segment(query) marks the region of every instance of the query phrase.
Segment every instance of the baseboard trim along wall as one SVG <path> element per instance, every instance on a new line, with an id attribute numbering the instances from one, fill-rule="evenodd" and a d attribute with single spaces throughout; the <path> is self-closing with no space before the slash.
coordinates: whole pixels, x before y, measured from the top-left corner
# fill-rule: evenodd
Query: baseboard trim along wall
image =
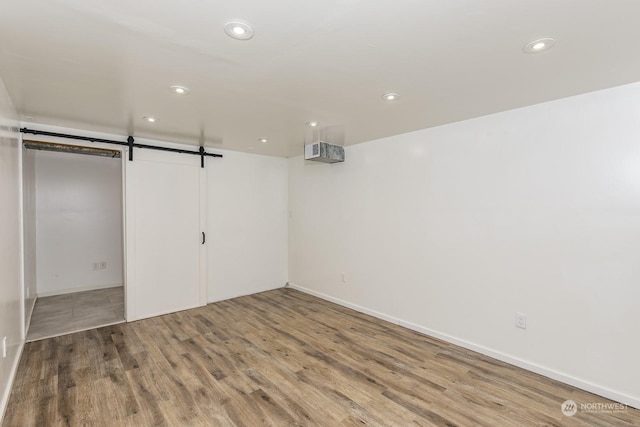
<path id="1" fill-rule="evenodd" d="M 5 387 L 0 396 L 0 425 L 2 425 L 9 400 L 11 393 L 12 387 L 14 382 L 21 357 L 23 352 L 24 346 L 24 340 L 22 340 L 18 348 L 16 356 L 14 359 L 9 375 L 9 379 Z"/>
<path id="2" fill-rule="evenodd" d="M 640 409 L 640 398 L 627 395 L 557 371 L 486 347 L 400 319 L 356 304 L 315 291 L 293 283 L 288 282 L 286 286 L 357 311 L 415 331 L 490 357 L 581 389 L 629 406 Z"/>
<path id="3" fill-rule="evenodd" d="M 78 287 L 59 290 L 46 292 L 38 292 L 36 297 L 41 298 L 51 296 L 67 294 L 71 293 L 88 291 L 95 290 L 112 288 L 125 286 L 121 283 L 119 284 L 112 284 L 92 286 Z"/>
<path id="4" fill-rule="evenodd" d="M 33 299 L 33 301 L 28 311 L 28 315 L 26 316 L 27 320 L 25 326 L 23 339 L 25 339 L 29 329 L 32 316 L 38 297 L 38 295 L 36 295 Z"/>

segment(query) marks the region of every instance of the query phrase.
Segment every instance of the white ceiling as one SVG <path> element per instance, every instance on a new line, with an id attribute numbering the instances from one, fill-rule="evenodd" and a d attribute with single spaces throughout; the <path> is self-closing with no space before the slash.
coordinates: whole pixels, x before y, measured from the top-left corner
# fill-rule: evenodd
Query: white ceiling
<path id="1" fill-rule="evenodd" d="M 34 122 L 193 144 L 280 156 L 300 155 L 304 142 L 317 137 L 304 123 L 318 119 L 330 142 L 352 144 L 640 80 L 640 57 L 638 53 L 640 0 L 261 0 L 0 0 L 0 74 L 23 121 L 30 115 Z M 222 31 L 225 22 L 239 18 L 252 24 L 256 35 L 249 41 L 232 40 Z M 555 48 L 540 54 L 523 54 L 523 44 L 540 37 L 555 37 Z M 168 91 L 171 85 L 187 85 L 193 93 L 180 97 Z M 392 103 L 381 101 L 383 92 L 400 92 L 401 99 Z M 159 118 L 156 124 L 145 123 L 141 117 L 151 115 Z M 270 140 L 265 145 L 257 140 L 263 137 Z"/>

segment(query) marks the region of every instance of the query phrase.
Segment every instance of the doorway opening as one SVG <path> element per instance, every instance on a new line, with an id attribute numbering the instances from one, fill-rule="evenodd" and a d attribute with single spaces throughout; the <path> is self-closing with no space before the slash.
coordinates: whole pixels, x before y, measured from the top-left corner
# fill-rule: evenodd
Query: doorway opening
<path id="1" fill-rule="evenodd" d="M 25 273 L 26 341 L 32 341 L 124 322 L 125 316 L 123 218 L 123 168 L 121 151 L 101 148 L 25 140 L 23 144 L 23 192 Z"/>

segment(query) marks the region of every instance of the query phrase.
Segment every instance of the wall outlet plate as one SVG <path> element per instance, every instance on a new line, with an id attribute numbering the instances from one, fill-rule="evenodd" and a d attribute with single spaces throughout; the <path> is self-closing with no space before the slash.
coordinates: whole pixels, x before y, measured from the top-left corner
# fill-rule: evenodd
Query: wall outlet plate
<path id="1" fill-rule="evenodd" d="M 519 328 L 526 329 L 527 316 L 525 313 L 517 312 L 516 315 L 515 322 L 515 326 Z"/>
<path id="2" fill-rule="evenodd" d="M 93 265 L 93 270 L 96 271 L 106 269 L 106 265 L 107 265 L 105 261 L 101 261 L 103 262 L 94 262 Z"/>

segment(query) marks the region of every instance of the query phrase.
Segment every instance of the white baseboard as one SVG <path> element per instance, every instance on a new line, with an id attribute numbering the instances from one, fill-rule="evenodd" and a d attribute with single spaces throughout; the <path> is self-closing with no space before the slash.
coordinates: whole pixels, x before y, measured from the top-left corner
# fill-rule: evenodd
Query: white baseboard
<path id="1" fill-rule="evenodd" d="M 362 306 L 309 289 L 293 283 L 288 282 L 286 286 L 317 297 L 374 317 L 378 318 L 441 340 L 476 352 L 527 370 L 564 383 L 603 397 L 635 408 L 640 409 L 640 398 L 627 395 L 597 384 L 571 376 L 547 367 L 503 353 L 475 343 L 471 342 L 400 319 Z"/>
<path id="2" fill-rule="evenodd" d="M 31 319 L 38 297 L 38 295 L 35 295 L 32 302 L 31 306 L 28 311 L 27 320 L 26 322 L 24 332 L 25 330 L 25 336 L 23 337 L 25 340 L 29 330 Z"/>
<path id="3" fill-rule="evenodd" d="M 10 370 L 8 380 L 0 396 L 0 425 L 2 425 L 10 396 L 12 388 L 16 375 L 20 360 L 23 352 L 24 346 L 24 340 L 22 340 L 18 348 L 17 353 Z"/>
<path id="4" fill-rule="evenodd" d="M 125 286 L 121 283 L 119 284 L 96 285 L 90 286 L 78 287 L 70 288 L 59 290 L 43 292 L 38 292 L 36 297 L 45 297 L 72 293 L 111 288 L 120 287 Z"/>

